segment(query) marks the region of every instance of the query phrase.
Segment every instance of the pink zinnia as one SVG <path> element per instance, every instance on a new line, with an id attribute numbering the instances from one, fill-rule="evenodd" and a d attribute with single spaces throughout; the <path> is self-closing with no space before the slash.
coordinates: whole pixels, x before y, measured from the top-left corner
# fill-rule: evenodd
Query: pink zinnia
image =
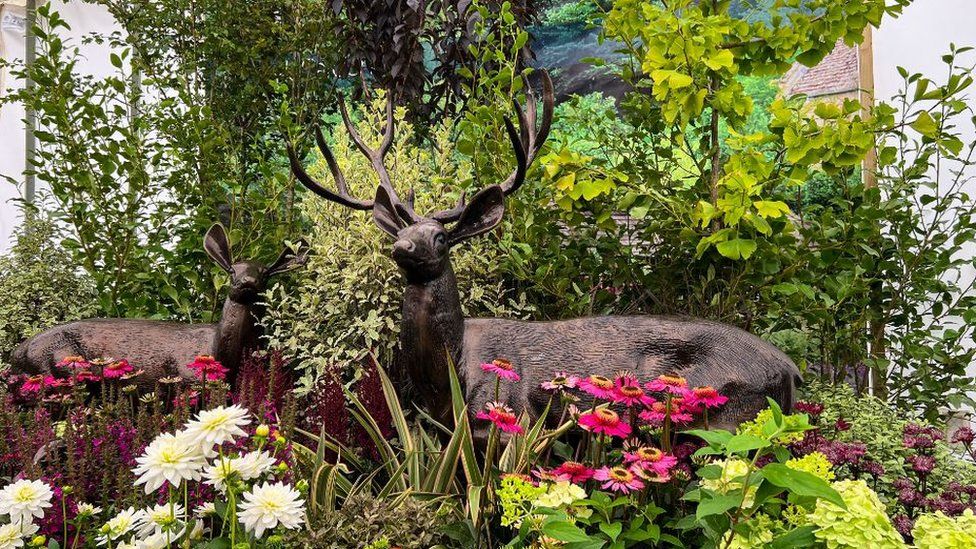
<path id="1" fill-rule="evenodd" d="M 605 466 L 595 471 L 593 478 L 603 482 L 602 489 L 608 489 L 626 494 L 636 490 L 644 489 L 644 484 L 640 478 L 632 471 L 629 468 L 620 466 L 610 467 Z"/>
<path id="2" fill-rule="evenodd" d="M 677 464 L 677 458 L 667 454 L 656 448 L 649 446 L 642 446 L 629 452 L 625 452 L 623 457 L 626 464 L 636 465 L 645 471 L 651 471 L 660 477 L 668 477 L 672 468 Z"/>
<path id="3" fill-rule="evenodd" d="M 540 385 L 542 389 L 549 391 L 565 390 L 575 388 L 579 381 L 579 377 L 568 374 L 565 372 L 557 372 L 552 380 L 541 383 Z"/>
<path id="4" fill-rule="evenodd" d="M 579 389 L 597 398 L 609 400 L 613 398 L 615 385 L 613 381 L 606 377 L 598 375 L 591 375 L 585 378 L 580 379 L 577 385 Z"/>
<path id="5" fill-rule="evenodd" d="M 187 367 L 195 371 L 199 379 L 209 381 L 223 381 L 230 370 L 226 368 L 212 356 L 208 355 L 199 355 Z"/>
<path id="6" fill-rule="evenodd" d="M 650 408 L 639 413 L 639 417 L 642 419 L 655 426 L 663 424 L 669 413 L 671 422 L 675 424 L 685 424 L 693 421 L 693 416 L 682 408 L 680 399 L 673 399 L 670 404 L 670 408 L 666 402 L 654 402 Z"/>
<path id="7" fill-rule="evenodd" d="M 709 386 L 700 386 L 692 389 L 685 399 L 685 401 L 689 407 L 698 410 L 705 408 L 716 408 L 722 406 L 728 401 L 728 397 L 719 394 L 717 390 Z"/>
<path id="8" fill-rule="evenodd" d="M 661 375 L 644 386 L 649 390 L 655 392 L 669 393 L 673 395 L 683 396 L 688 393 L 688 387 L 687 380 L 679 375 Z"/>
<path id="9" fill-rule="evenodd" d="M 515 371 L 514 366 L 510 361 L 503 359 L 497 359 L 489 363 L 485 363 L 481 364 L 481 369 L 486 372 L 494 373 L 498 378 L 516 382 L 520 380 L 519 374 Z"/>
<path id="10" fill-rule="evenodd" d="M 612 410 L 605 408 L 599 408 L 591 412 L 580 415 L 578 422 L 585 430 L 600 434 L 604 434 L 624 438 L 630 434 L 631 430 L 630 425 L 622 421 L 617 413 Z"/>
<path id="11" fill-rule="evenodd" d="M 104 366 L 102 372 L 102 376 L 107 379 L 112 379 L 119 378 L 133 371 L 135 369 L 124 359 L 112 362 Z"/>
<path id="12" fill-rule="evenodd" d="M 581 463 L 573 461 L 566 461 L 552 471 L 556 475 L 559 480 L 567 480 L 576 484 L 582 484 L 594 476 L 594 470 Z"/>
<path id="13" fill-rule="evenodd" d="M 615 403 L 621 404 L 627 406 L 631 406 L 639 404 L 646 406 L 651 406 L 655 400 L 647 394 L 640 386 L 635 378 L 626 376 L 622 376 L 617 379 L 613 392 L 612 398 Z"/>
<path id="14" fill-rule="evenodd" d="M 479 419 L 491 421 L 499 430 L 509 433 L 523 434 L 524 430 L 518 423 L 518 418 L 511 409 L 503 404 L 495 402 L 490 402 L 486 404 L 486 411 L 478 412 L 475 417 Z"/>
<path id="15" fill-rule="evenodd" d="M 25 394 L 30 393 L 39 393 L 44 389 L 52 386 L 56 381 L 54 377 L 49 375 L 35 375 L 26 379 L 20 387 L 20 391 Z"/>
<path id="16" fill-rule="evenodd" d="M 90 363 L 81 356 L 67 356 L 57 363 L 56 366 L 60 368 L 72 369 L 85 368 L 90 367 Z"/>
<path id="17" fill-rule="evenodd" d="M 77 382 L 96 382 L 101 381 L 101 377 L 97 374 L 93 372 L 90 368 L 81 368 L 76 370 L 73 374 L 73 379 Z"/>

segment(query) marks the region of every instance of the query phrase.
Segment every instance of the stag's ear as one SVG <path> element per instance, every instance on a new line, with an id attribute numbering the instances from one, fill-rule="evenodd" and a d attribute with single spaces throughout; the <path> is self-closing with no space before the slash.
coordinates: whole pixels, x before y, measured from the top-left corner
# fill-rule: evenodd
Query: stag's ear
<path id="1" fill-rule="evenodd" d="M 387 189 L 381 185 L 377 189 L 376 195 L 373 208 L 373 217 L 375 224 L 390 236 L 397 237 L 399 230 L 406 226 L 400 216 L 399 216 Z"/>
<path id="2" fill-rule="evenodd" d="M 497 184 L 482 190 L 473 197 L 462 212 L 457 222 L 448 233 L 449 243 L 453 245 L 459 242 L 487 232 L 494 228 L 501 222 L 504 212 L 504 191 Z"/>
<path id="3" fill-rule="evenodd" d="M 268 267 L 267 276 L 271 276 L 287 272 L 303 266 L 307 262 L 309 253 L 309 245 L 303 240 L 298 243 L 294 253 L 291 247 L 286 246 L 274 263 Z"/>
<path id="4" fill-rule="evenodd" d="M 220 223 L 215 223 L 207 232 L 204 239 L 204 249 L 208 256 L 220 266 L 224 271 L 231 272 L 231 267 L 232 259 L 228 237 L 224 228 Z"/>

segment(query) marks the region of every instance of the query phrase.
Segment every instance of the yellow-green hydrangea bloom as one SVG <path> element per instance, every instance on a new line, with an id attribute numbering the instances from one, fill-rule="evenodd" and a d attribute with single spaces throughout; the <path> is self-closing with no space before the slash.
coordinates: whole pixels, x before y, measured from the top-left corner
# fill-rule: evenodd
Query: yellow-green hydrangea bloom
<path id="1" fill-rule="evenodd" d="M 749 470 L 749 463 L 741 458 L 736 457 L 732 457 L 725 460 L 714 461 L 711 465 L 716 465 L 722 468 L 722 472 L 719 478 L 715 479 L 703 479 L 700 484 L 702 488 L 715 492 L 724 494 L 738 490 L 741 491 L 743 486 L 743 481 Z M 750 486 L 746 491 L 742 507 L 747 508 L 751 507 L 755 500 L 756 486 Z"/>
<path id="2" fill-rule="evenodd" d="M 825 500 L 818 500 L 815 509 L 809 514 L 810 523 L 819 527 L 813 534 L 824 543 L 828 549 L 901 549 L 906 547 L 901 537 L 892 525 L 878 496 L 863 480 L 844 480 L 833 483 L 832 487 L 839 493 L 847 506 L 846 510 Z"/>
<path id="3" fill-rule="evenodd" d="M 966 509 L 962 515 L 955 518 L 948 517 L 940 511 L 933 514 L 924 514 L 918 518 L 912 531 L 916 546 L 920 549 L 971 549 L 976 547 L 976 517 L 971 509 Z"/>
<path id="4" fill-rule="evenodd" d="M 792 458 L 786 462 L 786 466 L 796 470 L 808 472 L 828 482 L 833 481 L 835 476 L 832 470 L 832 464 L 825 455 L 819 452 L 813 452 L 800 458 Z"/>
<path id="5" fill-rule="evenodd" d="M 507 475 L 502 478 L 497 493 L 503 512 L 501 522 L 503 526 L 509 526 L 515 528 L 519 528 L 522 522 L 529 514 L 532 501 L 543 493 L 545 489 L 533 485 L 530 481 L 518 475 Z"/>
<path id="6" fill-rule="evenodd" d="M 567 481 L 562 481 L 545 486 L 545 492 L 537 497 L 532 501 L 532 505 L 536 507 L 543 507 L 555 509 L 572 504 L 587 497 L 585 490 L 578 486 Z"/>
<path id="7" fill-rule="evenodd" d="M 775 532 L 782 530 L 782 524 L 766 514 L 758 514 L 742 524 L 748 532 L 745 534 L 736 534 L 728 546 L 728 549 L 762 549 L 768 546 L 776 536 Z"/>
<path id="8" fill-rule="evenodd" d="M 763 425 L 768 421 L 773 419 L 773 414 L 771 408 L 765 408 L 757 414 L 753 420 L 742 423 L 736 431 L 740 434 L 749 434 L 765 438 L 763 431 Z M 776 442 L 783 444 L 788 444 L 800 441 L 804 438 L 803 432 L 795 432 L 793 433 L 782 433 L 775 438 Z M 799 415 L 786 415 L 783 419 L 787 425 L 795 424 L 801 420 Z"/>

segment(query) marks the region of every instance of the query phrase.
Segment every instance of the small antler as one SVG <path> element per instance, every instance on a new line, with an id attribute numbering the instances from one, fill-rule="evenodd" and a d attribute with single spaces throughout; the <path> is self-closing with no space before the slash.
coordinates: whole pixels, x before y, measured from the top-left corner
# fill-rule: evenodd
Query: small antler
<path id="1" fill-rule="evenodd" d="M 512 144 L 516 160 L 516 168 L 500 185 L 505 196 L 515 193 L 524 182 L 527 171 L 548 137 L 553 117 L 554 95 L 552 81 L 546 71 L 541 71 L 543 90 L 543 113 L 541 125 L 537 126 L 537 107 L 535 95 L 528 81 L 524 79 L 527 90 L 527 104 L 525 112 L 517 100 L 513 100 L 520 127 L 517 131 L 509 117 L 505 118 L 506 131 Z M 456 206 L 448 210 L 443 210 L 432 213 L 430 217 L 442 223 L 454 222 L 459 219 L 466 206 L 463 193 Z"/>
<path id="2" fill-rule="evenodd" d="M 374 200 L 362 200 L 351 195 L 344 177 L 333 154 L 322 133 L 320 128 L 315 126 L 315 140 L 327 163 L 334 180 L 338 192 L 332 191 L 313 179 L 304 169 L 292 146 L 288 144 L 287 151 L 291 168 L 297 179 L 313 192 L 323 198 L 357 210 L 373 210 Z M 393 142 L 394 132 L 394 101 L 393 94 L 389 93 L 386 105 L 386 118 L 380 146 L 375 151 L 366 145 L 350 118 L 344 101 L 340 95 L 339 104 L 340 112 L 346 129 L 355 145 L 367 158 L 379 178 L 380 185 L 386 188 L 394 199 L 399 202 L 389 174 L 384 164 L 384 159 Z"/>

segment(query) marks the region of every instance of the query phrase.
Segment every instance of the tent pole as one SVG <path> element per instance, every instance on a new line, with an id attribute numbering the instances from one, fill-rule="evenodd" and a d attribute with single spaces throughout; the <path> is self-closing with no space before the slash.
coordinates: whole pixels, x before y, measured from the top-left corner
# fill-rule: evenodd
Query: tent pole
<path id="1" fill-rule="evenodd" d="M 35 111 L 28 105 L 25 112 L 26 116 L 25 149 L 25 189 L 24 198 L 29 203 L 34 203 L 35 185 L 34 164 L 36 153 L 36 140 L 35 133 L 37 121 Z M 26 88 L 29 94 L 35 84 L 29 75 L 36 59 L 36 35 L 32 32 L 37 20 L 36 13 L 36 0 L 26 0 L 26 27 L 25 42 L 27 71 Z"/>

